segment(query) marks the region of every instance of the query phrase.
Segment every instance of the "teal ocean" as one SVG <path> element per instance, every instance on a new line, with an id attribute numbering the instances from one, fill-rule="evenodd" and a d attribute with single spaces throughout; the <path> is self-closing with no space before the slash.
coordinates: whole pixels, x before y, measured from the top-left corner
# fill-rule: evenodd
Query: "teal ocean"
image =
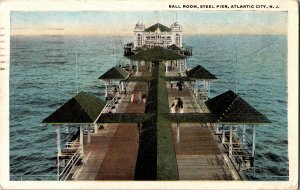
<path id="1" fill-rule="evenodd" d="M 50 180 L 55 179 L 56 171 L 56 135 L 54 127 L 40 125 L 41 121 L 72 97 L 77 94 L 77 90 L 89 92 L 101 98 L 104 98 L 104 87 L 98 77 L 114 65 L 119 64 L 127 64 L 128 60 L 123 55 L 123 45 L 132 41 L 132 37 L 108 36 L 78 37 L 64 36 L 38 36 L 34 37 L 14 36 L 11 40 L 10 91 L 10 168 L 11 180 Z M 244 35 L 208 36 L 186 36 L 183 40 L 185 44 L 193 47 L 193 56 L 188 59 L 188 68 L 200 64 L 219 78 L 211 84 L 211 97 L 216 96 L 228 90 L 236 90 L 239 95 L 271 120 L 271 124 L 257 127 L 256 133 L 257 141 L 256 147 L 255 174 L 254 180 L 288 180 L 288 164 L 287 89 L 287 37 L 283 35 Z M 34 177 L 40 174 L 44 177 Z M 78 53 L 76 65 L 76 52 Z"/>

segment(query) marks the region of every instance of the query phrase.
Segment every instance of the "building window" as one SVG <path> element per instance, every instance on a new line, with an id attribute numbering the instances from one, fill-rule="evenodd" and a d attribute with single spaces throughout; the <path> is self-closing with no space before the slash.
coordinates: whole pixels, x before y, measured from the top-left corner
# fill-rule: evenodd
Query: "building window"
<path id="1" fill-rule="evenodd" d="M 175 45 L 180 46 L 180 36 L 181 35 L 177 34 L 175 36 Z"/>
<path id="2" fill-rule="evenodd" d="M 141 34 L 138 34 L 137 39 L 137 46 L 142 46 L 142 38 Z"/>

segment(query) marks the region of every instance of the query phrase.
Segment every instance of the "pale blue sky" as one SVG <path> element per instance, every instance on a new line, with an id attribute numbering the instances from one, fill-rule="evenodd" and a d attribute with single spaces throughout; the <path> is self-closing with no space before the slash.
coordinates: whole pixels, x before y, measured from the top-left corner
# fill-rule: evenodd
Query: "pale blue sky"
<path id="1" fill-rule="evenodd" d="M 156 23 L 158 18 L 160 23 L 169 26 L 175 21 L 176 15 L 175 11 L 156 12 L 152 11 L 146 12 L 93 12 L 88 11 L 84 12 L 11 12 L 11 22 L 12 34 L 29 35 L 35 35 L 52 33 L 70 35 L 93 35 L 102 34 L 131 35 L 134 27 L 138 20 L 142 21 L 148 27 Z M 247 11 L 236 11 L 224 12 L 220 11 L 216 12 L 212 11 L 177 11 L 177 20 L 182 26 L 185 34 L 287 34 L 287 12 L 269 12 Z M 53 31 L 48 28 L 63 28 L 66 30 L 59 30 Z"/>

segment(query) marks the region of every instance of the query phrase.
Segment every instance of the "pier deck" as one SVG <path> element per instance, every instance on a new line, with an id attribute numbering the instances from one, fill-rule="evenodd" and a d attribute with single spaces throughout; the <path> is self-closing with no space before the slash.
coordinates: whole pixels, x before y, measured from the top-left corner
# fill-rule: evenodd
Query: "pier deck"
<path id="1" fill-rule="evenodd" d="M 106 124 L 104 129 L 99 129 L 98 132 L 91 135 L 91 144 L 86 144 L 87 140 L 85 136 L 84 141 L 85 156 L 88 156 L 86 163 L 83 165 L 76 178 L 78 180 L 134 180 L 135 169 L 139 145 L 138 142 L 139 141 L 138 137 L 139 135 L 137 123 L 127 124 L 120 123 L 122 124 Z M 114 113 L 145 113 L 145 103 L 135 103 L 130 101 L 131 93 L 146 93 L 148 88 L 146 83 L 141 83 L 131 82 L 128 86 L 128 93 L 120 95 L 121 99 L 115 109 Z M 148 70 L 142 67 L 138 75 L 150 75 Z M 111 111 L 108 107 L 105 112 Z"/>
<path id="2" fill-rule="evenodd" d="M 137 124 L 106 124 L 104 129 L 99 130 L 98 133 L 91 134 L 91 144 L 84 143 L 85 156 L 89 155 L 86 162 L 82 167 L 76 179 L 79 180 L 134 180 L 135 169 L 139 145 L 138 133 L 139 135 Z M 231 180 L 230 170 L 224 162 L 222 154 L 224 151 L 218 139 L 213 136 L 213 132 L 207 123 L 180 123 L 180 131 L 178 136 L 177 126 L 174 122 L 171 127 L 173 132 L 173 143 L 175 148 L 178 171 L 180 180 Z M 209 113 L 209 110 L 201 100 L 197 100 L 190 89 L 187 84 L 181 92 L 177 88 L 175 83 L 171 89 L 171 82 L 166 82 L 168 96 L 169 106 L 171 106 L 175 98 L 183 99 L 184 113 Z M 147 83 L 131 82 L 128 87 L 128 93 L 120 95 L 121 99 L 113 113 L 145 113 L 145 103 L 134 103 L 130 101 L 131 93 L 146 93 L 148 88 Z M 140 66 L 140 72 L 134 76 L 151 76 L 147 66 Z M 168 76 L 176 75 L 169 71 Z M 110 111 L 109 108 L 106 112 Z"/>
<path id="3" fill-rule="evenodd" d="M 179 130 L 177 132 L 177 124 L 173 122 L 172 126 L 174 147 L 175 147 L 178 170 L 180 180 L 231 180 L 230 170 L 226 164 L 224 163 L 222 154 L 224 150 L 221 146 L 218 146 L 218 140 L 213 135 L 212 129 L 208 127 L 208 124 L 204 123 L 180 123 Z M 209 113 L 209 111 L 202 100 L 197 100 L 190 89 L 188 88 L 187 83 L 181 92 L 174 84 L 171 89 L 171 84 L 167 82 L 169 104 L 170 108 L 176 98 L 181 98 L 183 102 L 183 113 Z M 175 75 L 172 72 L 168 72 L 169 76 Z"/>

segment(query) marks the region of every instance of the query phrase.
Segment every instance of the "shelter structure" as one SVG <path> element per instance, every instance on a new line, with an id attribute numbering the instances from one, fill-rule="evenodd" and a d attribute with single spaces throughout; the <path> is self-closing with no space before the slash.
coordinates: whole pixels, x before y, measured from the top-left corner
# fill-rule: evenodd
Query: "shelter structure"
<path id="1" fill-rule="evenodd" d="M 137 62 L 137 66 L 139 63 L 148 62 L 160 62 L 165 65 L 165 72 L 168 73 L 170 69 L 174 67 L 178 68 L 181 75 L 185 75 L 185 73 L 187 66 L 187 56 L 184 55 L 177 51 L 172 50 L 161 47 L 155 47 L 151 48 L 147 48 L 146 50 L 138 51 L 133 55 L 128 57 L 129 59 Z M 150 71 L 151 69 L 153 64 L 151 64 Z"/>
<path id="2" fill-rule="evenodd" d="M 212 113 L 217 119 L 215 131 L 217 135 L 218 134 L 222 136 L 222 144 L 229 147 L 229 156 L 233 162 L 240 171 L 254 167 L 255 151 L 256 138 L 255 131 L 256 126 L 261 125 L 265 125 L 271 122 L 261 113 L 254 108 L 248 103 L 238 95 L 230 90 L 226 92 L 206 101 L 205 103 Z M 248 134 L 247 133 L 247 128 L 252 129 L 252 134 Z M 249 139 L 249 135 L 253 136 Z"/>
<path id="3" fill-rule="evenodd" d="M 103 80 L 105 83 L 105 95 L 106 99 L 110 99 L 114 96 L 111 95 L 124 91 L 126 87 L 124 82 L 125 78 L 126 80 L 130 74 L 124 69 L 119 66 L 114 66 L 98 78 L 99 79 Z M 115 84 L 112 83 L 115 82 Z"/>
<path id="4" fill-rule="evenodd" d="M 215 76 L 203 67 L 200 65 L 198 65 L 193 68 L 187 71 L 186 72 L 187 76 L 191 79 L 196 81 L 193 85 L 194 92 L 198 98 L 202 99 L 200 98 L 206 99 L 210 97 L 210 84 L 213 80 L 217 79 Z M 197 82 L 198 80 L 202 80 L 203 86 L 203 88 L 196 90 Z"/>
<path id="5" fill-rule="evenodd" d="M 83 137 L 84 129 L 86 129 L 88 134 L 87 143 L 90 143 L 91 139 L 92 126 L 96 132 L 98 126 L 95 122 L 99 116 L 106 103 L 102 100 L 92 95 L 82 91 L 68 101 L 55 111 L 42 121 L 42 125 L 43 124 L 51 125 L 56 127 L 57 143 L 57 176 L 58 180 L 63 180 L 67 179 L 72 167 L 82 160 L 84 152 L 83 143 Z M 61 133 L 60 128 L 66 126 L 66 140 L 65 147 L 61 150 Z M 75 134 L 71 133 L 70 127 L 80 128 Z M 61 171 L 60 167 L 62 162 L 61 163 L 62 159 L 64 163 L 64 169 Z M 77 137 L 79 134 L 79 142 Z"/>

